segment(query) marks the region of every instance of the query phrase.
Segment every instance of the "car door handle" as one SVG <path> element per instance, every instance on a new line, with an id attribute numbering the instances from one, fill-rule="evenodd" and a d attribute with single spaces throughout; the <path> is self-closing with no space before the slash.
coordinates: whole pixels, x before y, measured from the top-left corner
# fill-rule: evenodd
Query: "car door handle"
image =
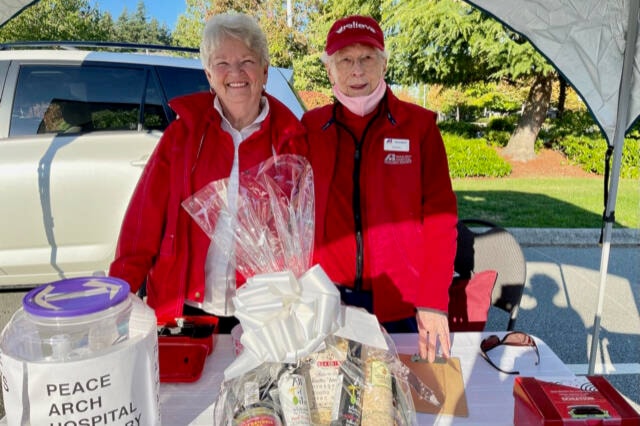
<path id="1" fill-rule="evenodd" d="M 143 167 L 147 164 L 149 157 L 148 155 L 145 155 L 140 158 L 141 159 L 131 161 L 130 164 L 135 167 Z"/>

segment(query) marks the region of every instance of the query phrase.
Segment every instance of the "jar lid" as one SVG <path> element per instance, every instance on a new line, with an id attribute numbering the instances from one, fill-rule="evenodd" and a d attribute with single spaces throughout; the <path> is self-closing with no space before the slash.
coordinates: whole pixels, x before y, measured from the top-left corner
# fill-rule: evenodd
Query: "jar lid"
<path id="1" fill-rule="evenodd" d="M 23 299 L 23 308 L 30 314 L 43 317 L 70 317 L 90 314 L 103 311 L 120 303 L 127 298 L 130 291 L 128 283 L 123 280 L 112 277 L 83 277 L 62 280 L 42 285 L 28 292 Z"/>

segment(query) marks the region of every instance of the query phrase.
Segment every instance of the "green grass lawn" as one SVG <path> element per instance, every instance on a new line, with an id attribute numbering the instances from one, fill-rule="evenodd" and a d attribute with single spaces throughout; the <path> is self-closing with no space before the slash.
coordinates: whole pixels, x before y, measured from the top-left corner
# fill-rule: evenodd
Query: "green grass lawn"
<path id="1" fill-rule="evenodd" d="M 459 218 L 478 218 L 492 221 L 506 227 L 543 228 L 600 228 L 602 224 L 602 214 L 604 210 L 604 178 L 539 178 L 453 179 L 453 187 L 458 199 Z M 615 213 L 615 227 L 640 228 L 640 181 L 633 179 L 622 179 L 619 181 Z"/>

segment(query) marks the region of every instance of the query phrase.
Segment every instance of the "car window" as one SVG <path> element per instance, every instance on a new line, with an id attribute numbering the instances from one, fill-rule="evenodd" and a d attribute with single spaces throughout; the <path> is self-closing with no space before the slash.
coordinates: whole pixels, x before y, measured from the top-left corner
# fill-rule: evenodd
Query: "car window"
<path id="1" fill-rule="evenodd" d="M 163 106 L 163 102 L 160 90 L 155 80 L 149 79 L 146 89 L 145 101 L 143 113 L 144 114 L 143 127 L 144 130 L 159 130 L 163 131 L 168 126 L 169 122 Z"/>
<path id="2" fill-rule="evenodd" d="M 210 87 L 203 69 L 195 69 L 168 67 L 157 67 L 157 71 L 166 95 L 167 99 L 170 100 L 175 97 L 191 93 L 202 91 L 208 91 Z"/>
<path id="3" fill-rule="evenodd" d="M 80 66 L 24 65 L 19 72 L 10 126 L 10 136 L 52 133 L 72 133 L 114 130 L 139 130 L 140 127 L 152 129 L 164 129 L 168 124 L 162 105 L 162 98 L 155 79 L 150 79 L 147 69 L 103 66 Z M 142 100 L 145 99 L 143 124 L 139 127 Z"/>
<path id="4" fill-rule="evenodd" d="M 2 99 L 3 94 L 4 86 L 3 82 L 5 82 L 6 76 L 9 68 L 10 62 L 8 61 L 0 61 L 0 99 Z"/>

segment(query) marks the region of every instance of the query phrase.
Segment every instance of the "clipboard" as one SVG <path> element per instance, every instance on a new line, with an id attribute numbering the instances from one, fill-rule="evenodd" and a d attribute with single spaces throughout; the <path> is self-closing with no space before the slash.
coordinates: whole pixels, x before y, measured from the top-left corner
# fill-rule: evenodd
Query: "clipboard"
<path id="1" fill-rule="evenodd" d="M 467 403 L 459 358 L 451 357 L 447 359 L 439 358 L 434 362 L 430 363 L 425 360 L 420 360 L 414 361 L 412 355 L 404 354 L 398 354 L 401 361 L 434 392 L 441 405 L 438 407 L 418 397 L 412 385 L 410 386 L 413 402 L 417 412 L 433 414 L 446 414 L 458 417 L 467 417 L 469 416 Z"/>

